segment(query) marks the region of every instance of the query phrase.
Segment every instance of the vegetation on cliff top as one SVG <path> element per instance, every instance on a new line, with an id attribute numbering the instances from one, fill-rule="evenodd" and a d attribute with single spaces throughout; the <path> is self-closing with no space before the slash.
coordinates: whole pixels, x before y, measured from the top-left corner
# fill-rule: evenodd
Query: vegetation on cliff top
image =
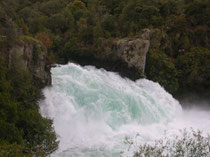
<path id="1" fill-rule="evenodd" d="M 147 65 L 155 67 L 150 72 L 151 68 L 147 68 L 146 73 L 149 79 L 157 81 L 169 91 L 173 93 L 182 90 L 182 86 L 187 87 L 192 85 L 185 85 L 180 76 L 184 69 L 177 65 L 182 55 L 186 55 L 187 52 L 195 53 L 192 49 L 196 47 L 202 50 L 206 49 L 204 53 L 209 53 L 210 45 L 210 0 L 131 0 L 127 1 L 123 0 L 51 0 L 42 1 L 26 0 L 20 2 L 19 0 L 4 0 L 0 2 L 0 25 L 1 47 L 7 46 L 20 39 L 19 36 L 31 36 L 41 41 L 48 48 L 49 54 L 49 61 L 52 63 L 61 60 L 68 61 L 73 55 L 78 54 L 78 56 L 96 53 L 103 56 L 104 42 L 108 40 L 113 41 L 113 38 L 134 37 L 138 37 L 144 28 L 148 28 L 151 30 L 158 30 L 158 34 L 152 33 L 151 40 L 152 47 L 157 52 L 161 52 L 166 55 L 160 56 L 159 64 L 176 67 L 174 68 L 180 75 L 173 74 L 166 69 L 159 66 L 153 66 L 155 62 L 150 63 L 153 59 L 148 59 Z M 209 83 L 209 76 L 204 76 L 197 73 L 201 77 L 202 87 Z M 199 64 L 199 69 L 206 68 L 207 64 Z M 155 53 L 151 51 L 148 58 L 156 56 Z M 157 70 L 156 76 L 151 73 Z M 170 62 L 166 63 L 165 57 Z M 174 77 L 174 80 L 168 79 Z M 163 73 L 167 75 L 163 77 Z"/>

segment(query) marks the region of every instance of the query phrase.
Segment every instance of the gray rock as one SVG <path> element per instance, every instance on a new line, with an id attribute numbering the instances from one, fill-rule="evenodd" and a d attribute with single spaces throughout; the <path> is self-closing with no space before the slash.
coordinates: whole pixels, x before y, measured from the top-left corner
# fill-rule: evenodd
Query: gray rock
<path id="1" fill-rule="evenodd" d="M 150 43 L 150 42 L 151 41 L 138 38 L 139 39 L 121 39 L 117 41 L 117 56 L 119 57 L 128 64 L 129 67 L 135 67 L 142 76 L 144 75 L 145 66 L 146 62 L 146 55 L 149 49 Z"/>
<path id="2" fill-rule="evenodd" d="M 18 60 L 19 63 L 21 63 L 21 67 L 18 68 L 23 68 L 27 69 L 31 72 L 35 79 L 39 81 L 42 86 L 51 84 L 51 75 L 49 66 L 47 66 L 47 57 L 48 53 L 46 48 L 42 47 L 41 44 L 36 43 L 32 43 L 24 42 L 23 43 L 15 44 L 9 51 L 9 65 L 10 67 L 13 63 L 14 62 Z M 39 48 L 39 52 L 35 52 L 34 47 L 36 46 L 38 50 Z M 37 53 L 36 55 L 34 54 Z"/>

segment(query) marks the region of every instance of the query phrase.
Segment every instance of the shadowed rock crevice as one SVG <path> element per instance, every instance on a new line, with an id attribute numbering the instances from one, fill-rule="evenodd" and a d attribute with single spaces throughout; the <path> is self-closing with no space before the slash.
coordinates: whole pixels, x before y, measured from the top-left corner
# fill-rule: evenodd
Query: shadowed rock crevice
<path id="1" fill-rule="evenodd" d="M 149 37 L 150 35 L 150 30 L 146 29 L 147 30 L 144 30 L 141 36 L 137 37 L 129 38 L 114 39 L 107 41 L 109 42 L 105 41 L 102 43 L 110 43 L 108 44 L 104 44 L 103 47 L 103 52 L 90 52 L 92 51 L 86 52 L 88 51 L 82 52 L 71 52 L 68 57 L 68 59 L 65 63 L 69 61 L 72 62 L 77 63 L 84 66 L 85 65 L 93 65 L 97 67 L 98 68 L 103 68 L 109 71 L 111 71 L 118 72 L 121 76 L 130 78 L 130 79 L 134 80 L 145 77 L 144 73 L 145 69 L 146 59 L 147 52 L 149 51 L 150 43 Z"/>

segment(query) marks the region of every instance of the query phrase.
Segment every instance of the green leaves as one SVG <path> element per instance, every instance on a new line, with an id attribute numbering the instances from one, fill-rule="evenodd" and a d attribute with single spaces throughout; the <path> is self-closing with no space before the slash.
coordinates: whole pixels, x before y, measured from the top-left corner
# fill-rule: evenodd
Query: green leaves
<path id="1" fill-rule="evenodd" d="M 52 121 L 41 116 L 38 110 L 39 108 L 37 102 L 41 96 L 41 92 L 39 88 L 35 87 L 31 74 L 25 69 L 21 68 L 22 64 L 18 60 L 14 60 L 12 68 L 8 69 L 0 65 L 0 136 L 0 152 L 0 156 L 12 156 L 12 154 L 16 156 L 24 156 L 23 149 L 26 155 L 33 154 L 37 156 L 46 156 L 56 150 L 58 146 L 58 142 L 56 139 L 56 135 L 54 130 L 52 126 Z M 2 145 L 1 141 L 4 141 Z M 17 143 L 18 145 L 14 144 Z M 11 147 L 14 146 L 14 148 Z"/>
<path id="2" fill-rule="evenodd" d="M 157 50 L 150 50 L 150 51 L 147 57 L 146 74 L 149 80 L 150 79 L 159 82 L 160 84 L 166 88 L 166 90 L 172 93 L 176 93 L 176 91 L 183 92 L 195 90 L 209 90 L 210 82 L 210 52 L 208 49 L 202 48 L 193 48 L 188 52 L 187 52 L 180 54 L 177 58 L 173 60 L 166 56 L 164 53 Z"/>
<path id="3" fill-rule="evenodd" d="M 187 52 L 182 55 L 179 55 L 177 59 L 176 60 L 176 67 L 178 71 L 178 73 L 179 81 L 183 88 L 195 89 L 199 87 L 200 88 L 208 88 L 210 84 L 210 51 L 204 48 L 194 48 Z"/>
<path id="4" fill-rule="evenodd" d="M 25 141 L 26 145 L 26 149 L 33 152 L 39 156 L 41 153 L 43 157 L 44 156 L 48 155 L 57 149 L 58 145 L 58 141 L 56 139 L 56 135 L 52 127 L 52 121 L 48 119 L 43 118 L 38 112 L 38 110 L 30 109 L 26 110 L 23 110 L 21 111 L 19 120 L 17 123 L 18 127 L 23 129 L 23 137 Z"/>
<path id="5" fill-rule="evenodd" d="M 8 123 L 4 121 L 1 121 L 0 119 L 0 132 L 1 136 L 0 137 L 0 141 L 5 140 L 3 141 L 8 141 L 10 143 L 16 143 L 20 144 L 24 141 L 22 141 L 22 137 L 20 132 L 17 127 L 16 127 L 14 123 Z"/>
<path id="6" fill-rule="evenodd" d="M 210 14 L 208 6 L 210 3 L 208 0 L 196 0 L 194 1 L 188 5 L 188 6 L 185 12 L 187 17 L 188 17 L 188 20 L 193 26 L 198 25 L 205 24 L 209 22 L 209 18 L 208 18 Z"/>
<path id="7" fill-rule="evenodd" d="M 26 156 L 23 152 L 23 146 L 15 143 L 11 144 L 6 141 L 0 141 L 0 157 L 26 157 Z M 29 156 L 31 155 L 26 155 Z"/>
<path id="8" fill-rule="evenodd" d="M 175 137 L 167 137 L 160 139 L 157 140 L 153 143 L 140 144 L 137 147 L 133 141 L 129 139 L 130 140 L 125 142 L 129 145 L 129 148 L 138 148 L 138 150 L 134 153 L 133 157 L 150 156 L 157 156 L 166 157 L 171 156 L 176 157 L 193 156 L 197 157 L 199 156 L 206 157 L 210 155 L 209 148 L 210 140 L 210 136 L 208 135 L 204 135 L 201 131 L 197 131 L 184 129 L 185 130 L 180 130 L 180 135 L 176 135 Z"/>
<path id="9" fill-rule="evenodd" d="M 150 79 L 154 81 L 159 82 L 165 89 L 171 93 L 175 93 L 178 89 L 179 85 L 178 84 L 177 71 L 174 64 L 172 59 L 170 59 L 167 55 L 162 52 L 158 50 L 150 50 L 150 51 L 147 57 L 146 70 L 146 76 Z"/>
<path id="10" fill-rule="evenodd" d="M 78 0 L 76 0 L 74 1 L 69 3 L 67 7 L 70 11 L 71 9 L 72 14 L 74 17 L 76 21 L 80 19 L 82 17 L 84 17 L 87 12 L 87 9 L 85 5 L 82 1 Z"/>

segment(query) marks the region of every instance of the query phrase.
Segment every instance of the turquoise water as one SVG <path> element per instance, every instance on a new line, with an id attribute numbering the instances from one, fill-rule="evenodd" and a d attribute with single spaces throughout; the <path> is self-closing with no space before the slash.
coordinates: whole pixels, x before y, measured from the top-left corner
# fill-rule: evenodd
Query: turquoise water
<path id="1" fill-rule="evenodd" d="M 58 134 L 60 142 L 59 149 L 53 156 L 80 157 L 106 157 L 132 156 L 132 151 L 126 154 L 124 150 L 128 150 L 128 146 L 125 143 L 125 139 L 130 138 L 135 138 L 136 135 L 140 135 L 139 141 L 144 142 L 153 141 L 158 138 L 165 136 L 166 130 L 172 132 L 183 127 L 180 122 L 183 111 L 178 101 L 176 100 L 157 83 L 145 79 L 141 79 L 134 82 L 128 79 L 122 78 L 117 74 L 112 72 L 108 72 L 102 69 L 97 69 L 91 66 L 82 67 L 72 63 L 56 67 L 51 69 L 52 75 L 52 86 L 44 89 L 43 92 L 45 96 L 44 100 L 40 102 L 40 111 L 42 115 L 53 119 L 56 132 Z M 179 125 L 175 127 L 175 123 Z"/>

